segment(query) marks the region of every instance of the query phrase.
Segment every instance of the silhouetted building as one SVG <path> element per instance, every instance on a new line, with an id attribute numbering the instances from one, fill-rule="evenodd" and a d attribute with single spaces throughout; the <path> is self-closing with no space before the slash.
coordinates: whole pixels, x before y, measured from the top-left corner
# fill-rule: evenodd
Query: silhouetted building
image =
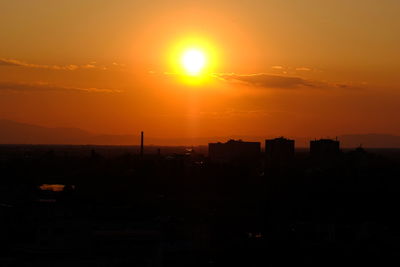
<path id="1" fill-rule="evenodd" d="M 310 154 L 312 158 L 319 159 L 323 159 L 335 157 L 339 155 L 340 151 L 340 142 L 336 140 L 328 139 L 321 139 L 319 140 L 314 140 L 310 141 Z"/>
<path id="2" fill-rule="evenodd" d="M 234 160 L 253 160 L 258 158 L 260 154 L 261 146 L 260 142 L 245 142 L 241 140 L 230 140 L 225 143 L 209 143 L 209 157 L 211 161 L 220 162 L 228 162 Z"/>
<path id="3" fill-rule="evenodd" d="M 141 141 L 140 152 L 140 156 L 143 157 L 144 151 L 144 133 L 142 130 L 141 135 Z"/>
<path id="4" fill-rule="evenodd" d="M 294 158 L 295 146 L 295 141 L 281 137 L 279 138 L 271 139 L 265 141 L 265 149 L 266 163 L 266 167 L 275 167 L 286 166 L 293 162 Z"/>

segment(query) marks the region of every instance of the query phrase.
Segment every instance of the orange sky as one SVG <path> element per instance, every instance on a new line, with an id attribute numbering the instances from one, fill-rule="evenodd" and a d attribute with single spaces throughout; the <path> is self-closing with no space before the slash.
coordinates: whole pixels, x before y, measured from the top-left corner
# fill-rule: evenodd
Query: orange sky
<path id="1" fill-rule="evenodd" d="M 400 115 L 400 36 L 397 32 L 400 26 L 400 2 L 396 0 L 373 1 L 315 0 L 280 1 L 276 0 L 250 1 L 167 1 L 43 0 L 31 1 L 0 1 L 0 118 L 54 127 L 78 127 L 95 133 L 128 134 L 145 130 L 148 135 L 156 137 L 197 137 L 247 135 L 252 136 L 275 135 L 324 137 L 352 133 L 379 133 L 400 134 L 400 125 L 397 119 Z M 191 38 L 197 40 L 213 52 L 212 68 L 198 84 L 184 82 L 171 62 L 174 47 Z"/>

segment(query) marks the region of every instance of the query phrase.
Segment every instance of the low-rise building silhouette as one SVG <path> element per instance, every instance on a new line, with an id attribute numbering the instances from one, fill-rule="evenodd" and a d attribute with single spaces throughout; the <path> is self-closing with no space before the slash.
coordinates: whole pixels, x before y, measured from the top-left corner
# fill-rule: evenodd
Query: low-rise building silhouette
<path id="1" fill-rule="evenodd" d="M 310 141 L 310 154 L 312 158 L 317 159 L 323 159 L 332 158 L 338 156 L 340 152 L 340 143 L 338 140 L 326 139 L 321 139 L 319 140 L 314 140 Z"/>
<path id="2" fill-rule="evenodd" d="M 209 157 L 211 161 L 218 162 L 229 162 L 235 160 L 245 160 L 247 161 L 256 159 L 260 156 L 261 146 L 260 142 L 247 142 L 240 140 L 230 140 L 225 143 L 217 142 L 219 143 L 209 143 L 208 148 L 209 146 Z"/>
<path id="3" fill-rule="evenodd" d="M 295 141 L 281 137 L 279 138 L 265 140 L 265 149 L 266 167 L 275 167 L 286 166 L 291 163 L 294 159 L 295 147 Z"/>

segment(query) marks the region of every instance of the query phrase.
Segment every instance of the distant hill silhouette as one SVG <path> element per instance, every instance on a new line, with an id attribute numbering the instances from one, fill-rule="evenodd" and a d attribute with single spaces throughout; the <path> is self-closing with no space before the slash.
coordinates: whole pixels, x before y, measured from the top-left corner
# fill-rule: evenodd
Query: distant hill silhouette
<path id="1" fill-rule="evenodd" d="M 73 144 L 78 143 L 85 142 L 89 141 L 92 136 L 91 134 L 87 132 L 77 128 L 51 128 L 23 123 L 7 120 L 0 120 L 0 143 L 7 144 Z"/>
<path id="2" fill-rule="evenodd" d="M 339 139 L 344 147 L 353 147 L 359 145 L 361 145 L 365 147 L 378 147 L 382 148 L 389 147 L 400 147 L 400 136 L 391 135 L 385 134 L 353 134 L 349 135 L 343 135 L 339 137 Z"/>
<path id="3" fill-rule="evenodd" d="M 7 120 L 0 120 L 0 144 L 70 144 L 83 145 L 87 144 L 100 145 L 135 145 L 139 144 L 139 133 L 136 135 L 116 135 L 96 134 L 88 132 L 78 128 L 56 128 L 46 127 Z M 387 148 L 400 147 L 400 136 L 385 134 L 350 134 L 338 136 L 342 147 L 356 147 L 361 144 L 364 147 L 377 148 Z M 159 138 L 145 136 L 145 144 L 164 145 L 203 145 L 210 142 L 221 141 L 228 141 L 230 138 L 264 142 L 265 139 L 274 137 L 276 136 L 236 136 L 193 138 Z M 311 138 L 301 137 L 295 138 L 297 147 L 308 147 L 308 143 Z"/>
<path id="4" fill-rule="evenodd" d="M 138 144 L 139 140 L 139 135 L 109 135 L 95 134 L 78 128 L 50 127 L 46 127 L 7 120 L 0 120 L 0 144 L 75 144 L 84 145 L 88 144 L 101 145 L 131 145 Z"/>

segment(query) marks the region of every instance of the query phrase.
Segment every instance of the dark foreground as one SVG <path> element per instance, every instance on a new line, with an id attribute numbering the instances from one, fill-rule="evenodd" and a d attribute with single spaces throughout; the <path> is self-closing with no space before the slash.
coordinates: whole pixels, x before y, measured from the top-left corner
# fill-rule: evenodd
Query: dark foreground
<path id="1" fill-rule="evenodd" d="M 297 152 L 295 161 L 283 166 L 265 166 L 262 155 L 258 160 L 214 164 L 201 154 L 181 148 L 148 152 L 142 157 L 128 147 L 0 146 L 0 266 L 238 266 L 284 266 L 290 264 L 328 266 L 374 264 L 378 266 L 397 266 L 400 262 L 400 150 L 364 150 L 346 151 L 331 160 L 310 159 L 306 150 Z"/>

